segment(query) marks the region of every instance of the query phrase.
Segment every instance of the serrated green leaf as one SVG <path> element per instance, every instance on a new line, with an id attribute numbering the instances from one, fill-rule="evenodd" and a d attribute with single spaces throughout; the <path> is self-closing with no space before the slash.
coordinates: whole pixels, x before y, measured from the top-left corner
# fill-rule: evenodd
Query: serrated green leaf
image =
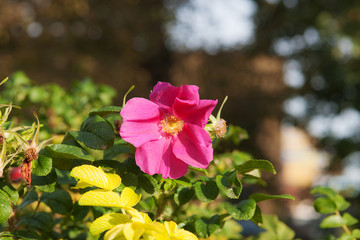
<path id="1" fill-rule="evenodd" d="M 222 227 L 224 223 L 223 220 L 224 216 L 216 215 L 215 215 L 210 218 L 211 219 L 203 217 L 199 218 L 195 221 L 195 230 L 198 236 L 202 238 L 207 238 L 217 230 Z"/>
<path id="2" fill-rule="evenodd" d="M 101 150 L 105 150 L 113 146 L 115 137 L 113 129 L 109 123 L 101 117 L 97 115 L 89 117 L 85 120 L 81 126 L 80 131 L 76 133 L 78 133 L 77 137 L 73 137 L 78 141 L 84 143 L 88 147 L 94 149 Z"/>
<path id="3" fill-rule="evenodd" d="M 32 181 L 31 185 L 36 187 L 38 189 L 45 192 L 53 192 L 55 189 L 56 180 L 57 180 L 56 172 L 53 170 L 46 176 L 40 176 L 32 175 Z"/>
<path id="4" fill-rule="evenodd" d="M 50 172 L 52 168 L 52 159 L 49 152 L 45 149 L 43 149 L 39 152 L 39 156 L 37 160 L 33 161 L 33 167 L 31 171 L 32 174 L 39 176 L 45 176 L 50 173 Z"/>
<path id="5" fill-rule="evenodd" d="M 122 184 L 128 187 L 131 186 L 138 186 L 138 176 L 135 174 L 131 172 L 126 172 L 121 174 Z"/>
<path id="6" fill-rule="evenodd" d="M 266 201 L 264 200 L 279 199 L 287 199 L 292 200 L 296 199 L 292 196 L 287 194 L 279 195 L 271 195 L 259 193 L 254 193 L 256 194 L 252 194 L 249 198 L 253 199 L 257 202 Z"/>
<path id="7" fill-rule="evenodd" d="M 44 192 L 39 200 L 43 202 L 50 207 L 52 211 L 61 214 L 65 215 L 71 211 L 73 205 L 72 203 L 72 199 L 70 195 L 67 191 L 60 189 L 58 189 L 53 192 L 49 193 Z"/>
<path id="8" fill-rule="evenodd" d="M 352 236 L 355 238 L 360 238 L 360 229 L 354 229 L 352 232 Z"/>
<path id="9" fill-rule="evenodd" d="M 12 204 L 16 204 L 19 198 L 19 195 L 17 191 L 11 184 L 4 181 L 0 181 L 0 194 L 3 194 Z"/>
<path id="10" fill-rule="evenodd" d="M 219 193 L 219 189 L 214 181 L 209 181 L 204 183 L 202 182 L 197 182 L 194 184 L 195 192 L 195 193 L 197 197 L 200 201 L 209 203 L 215 200 Z"/>
<path id="11" fill-rule="evenodd" d="M 217 175 L 216 178 L 216 183 L 219 188 L 223 194 L 224 193 L 228 198 L 234 199 L 238 199 L 240 195 L 242 190 L 242 186 L 236 175 L 236 171 L 232 171 L 234 172 L 229 172 L 223 175 Z"/>
<path id="12" fill-rule="evenodd" d="M 271 162 L 270 162 L 266 160 L 248 160 L 250 161 L 245 161 L 245 162 L 239 165 L 235 166 L 235 168 L 239 173 L 244 174 L 256 169 L 257 169 L 269 172 L 275 174 L 276 174 L 276 172 Z"/>
<path id="13" fill-rule="evenodd" d="M 245 199 L 247 200 L 243 200 L 238 203 L 237 206 L 229 205 L 230 204 L 225 205 L 225 208 L 231 216 L 232 217 L 237 220 L 248 220 L 252 219 L 255 213 L 256 208 L 256 204 L 255 200 L 251 199 Z"/>
<path id="14" fill-rule="evenodd" d="M 353 236 L 346 233 L 343 233 L 338 240 L 354 240 L 354 237 Z"/>
<path id="15" fill-rule="evenodd" d="M 35 214 L 28 216 L 24 218 L 19 222 L 22 224 L 24 224 L 34 229 L 45 232 L 50 232 L 52 229 L 55 223 L 50 213 L 42 212 L 36 212 Z"/>
<path id="16" fill-rule="evenodd" d="M 120 115 L 120 112 L 122 108 L 123 107 L 115 106 L 106 106 L 104 107 L 103 107 L 95 111 L 90 112 L 89 115 L 90 116 L 98 115 L 102 117 L 110 114 L 119 113 Z"/>
<path id="17" fill-rule="evenodd" d="M 110 148 L 105 150 L 104 155 L 104 159 L 113 159 L 117 157 L 119 155 L 125 153 L 131 153 L 131 151 L 127 142 L 126 142 L 122 139 L 116 139 L 113 146 Z"/>
<path id="18" fill-rule="evenodd" d="M 51 155 L 52 158 L 61 159 L 77 159 L 81 160 L 94 161 L 94 157 L 90 155 L 89 155 L 81 148 L 74 146 L 62 144 L 54 144 L 50 146 L 48 146 L 44 149 L 48 150 Z"/>
<path id="19" fill-rule="evenodd" d="M 193 188 L 179 187 L 174 195 L 174 200 L 176 204 L 180 206 L 185 204 L 189 202 L 194 196 L 195 194 L 195 190 Z"/>
<path id="20" fill-rule="evenodd" d="M 324 214 L 335 213 L 337 209 L 335 203 L 331 200 L 329 198 L 319 197 L 314 202 L 314 207 L 317 212 Z"/>
<path id="21" fill-rule="evenodd" d="M 28 205 L 38 200 L 38 195 L 36 191 L 34 190 L 30 190 L 32 191 L 28 192 L 21 203 L 18 208 L 21 209 L 22 209 Z"/>
<path id="22" fill-rule="evenodd" d="M 9 200 L 4 194 L 0 194 L 0 210 L 1 208 L 0 215 L 0 223 L 6 222 L 6 221 L 10 216 L 12 212 L 12 208 Z"/>

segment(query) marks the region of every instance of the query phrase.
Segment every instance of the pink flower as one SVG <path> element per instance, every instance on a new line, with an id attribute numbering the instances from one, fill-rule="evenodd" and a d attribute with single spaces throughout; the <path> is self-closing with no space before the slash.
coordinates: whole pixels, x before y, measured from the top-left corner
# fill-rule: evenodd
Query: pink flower
<path id="1" fill-rule="evenodd" d="M 135 159 L 137 164 L 142 171 L 151 175 L 156 174 L 162 174 L 163 178 L 168 178 L 176 179 L 186 174 L 189 165 L 199 168 L 207 168 L 210 162 L 213 158 L 213 152 L 211 138 L 204 128 L 208 121 L 210 115 L 217 103 L 217 100 L 199 100 L 198 86 L 190 85 L 183 85 L 180 87 L 175 87 L 168 83 L 164 82 L 158 82 L 154 88 L 150 95 L 150 101 L 143 98 L 133 98 L 128 101 L 120 113 L 123 119 L 123 124 L 121 125 L 120 134 L 123 139 L 136 147 Z"/>

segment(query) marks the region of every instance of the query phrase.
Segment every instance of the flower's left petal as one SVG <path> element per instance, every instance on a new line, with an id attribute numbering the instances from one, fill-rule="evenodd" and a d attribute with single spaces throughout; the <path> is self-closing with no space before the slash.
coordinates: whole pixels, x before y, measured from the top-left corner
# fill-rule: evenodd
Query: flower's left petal
<path id="1" fill-rule="evenodd" d="M 184 162 L 194 167 L 203 168 L 207 168 L 209 164 L 213 158 L 213 152 L 211 139 L 209 134 L 202 128 L 196 125 L 190 124 L 185 124 L 182 131 L 173 139 L 173 152 L 175 156 Z"/>
<path id="2" fill-rule="evenodd" d="M 99 189 L 95 189 L 97 190 L 92 190 L 85 193 L 81 196 L 78 202 L 79 205 L 84 206 L 93 206 L 114 207 L 122 207 L 119 194 L 115 192 L 107 190 Z"/>
<path id="3" fill-rule="evenodd" d="M 147 142 L 161 138 L 160 130 L 158 125 L 160 121 L 160 114 L 158 105 L 148 100 L 141 98 L 135 98 L 128 101 L 120 113 L 123 119 L 123 122 L 120 129 L 120 134 L 123 139 L 136 147 L 140 146 Z"/>
<path id="4" fill-rule="evenodd" d="M 138 121 L 147 120 L 151 119 L 156 118 L 159 116 L 159 106 L 155 103 L 151 101 L 144 98 L 133 98 L 129 100 L 128 100 L 123 108 L 120 113 L 124 121 Z"/>
<path id="5" fill-rule="evenodd" d="M 217 100 L 200 100 L 197 104 L 195 101 L 191 100 L 184 100 L 177 98 L 174 103 L 173 108 L 174 112 L 176 116 L 188 123 L 195 124 L 199 126 L 204 127 L 207 123 L 211 114 L 217 103 Z"/>
<path id="6" fill-rule="evenodd" d="M 105 233 L 104 240 L 127 240 L 123 234 L 123 231 L 126 224 L 130 224 L 132 223 L 128 223 L 124 224 L 121 224 L 117 225 Z"/>
<path id="7" fill-rule="evenodd" d="M 184 175 L 188 168 L 187 164 L 186 164 L 175 156 L 172 151 L 172 138 L 164 137 L 156 141 L 149 142 L 137 148 L 135 156 L 136 162 L 143 172 L 147 173 L 151 175 L 156 174 L 162 174 L 163 179 L 169 177 L 173 179 L 178 178 Z"/>
<path id="8" fill-rule="evenodd" d="M 134 206 L 138 203 L 141 198 L 141 194 L 136 194 L 134 190 L 128 187 L 125 187 L 122 192 L 120 196 L 121 198 L 121 205 L 125 208 Z"/>
<path id="9" fill-rule="evenodd" d="M 92 235 L 98 235 L 103 232 L 114 227 L 119 224 L 123 224 L 129 222 L 130 222 L 130 218 L 127 215 L 119 213 L 110 213 L 102 216 L 98 218 L 94 221 L 91 224 L 89 230 Z"/>
<path id="10" fill-rule="evenodd" d="M 178 229 L 180 230 L 177 230 L 175 234 L 172 236 L 175 237 L 176 239 L 183 240 L 198 240 L 198 238 L 192 233 L 183 229 Z"/>

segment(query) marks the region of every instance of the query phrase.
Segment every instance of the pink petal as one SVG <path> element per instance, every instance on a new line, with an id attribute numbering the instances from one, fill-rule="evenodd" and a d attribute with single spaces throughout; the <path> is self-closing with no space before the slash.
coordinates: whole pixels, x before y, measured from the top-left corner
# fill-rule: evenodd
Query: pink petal
<path id="1" fill-rule="evenodd" d="M 199 87 L 198 87 L 194 85 L 182 85 L 180 88 L 179 93 L 177 97 L 180 99 L 185 100 L 192 100 L 196 102 L 196 104 L 199 100 L 199 92 L 198 94 Z"/>
<path id="2" fill-rule="evenodd" d="M 150 100 L 157 104 L 161 107 L 166 109 L 170 109 L 172 107 L 173 103 L 179 92 L 179 88 L 173 86 L 169 83 L 165 82 L 159 82 L 154 86 L 153 90 L 150 95 Z"/>
<path id="3" fill-rule="evenodd" d="M 161 136 L 158 124 L 160 120 L 160 114 L 158 106 L 154 103 L 148 100 L 141 98 L 133 98 L 126 103 L 120 114 L 123 118 L 123 122 L 120 129 L 120 134 L 123 139 L 128 142 L 132 144 L 136 147 L 140 146 L 147 142 L 154 140 L 159 139 Z"/>
<path id="4" fill-rule="evenodd" d="M 143 172 L 147 173 L 151 175 L 156 174 L 162 174 L 163 179 L 169 177 L 173 179 L 178 178 L 186 174 L 188 167 L 184 162 L 176 158 L 172 151 L 172 147 L 171 138 L 162 138 L 155 141 L 148 142 L 136 149 L 135 158 L 137 164 Z"/>
<path id="5" fill-rule="evenodd" d="M 190 124 L 185 124 L 183 130 L 177 136 L 173 138 L 173 152 L 175 156 L 189 165 L 200 168 L 207 168 L 210 162 L 213 158 L 213 152 L 211 139 L 208 133 L 202 128 L 196 125 Z"/>
<path id="6" fill-rule="evenodd" d="M 175 102 L 173 106 L 174 112 L 178 117 L 188 123 L 195 124 L 202 127 L 202 128 L 207 124 L 209 117 L 211 114 L 217 103 L 217 100 L 200 100 L 197 105 L 196 103 L 195 105 L 194 101 L 189 101 L 183 100 L 176 98 Z"/>
<path id="7" fill-rule="evenodd" d="M 120 113 L 124 121 L 131 120 L 145 120 L 149 119 L 158 118 L 159 116 L 159 106 L 156 104 L 144 98 L 133 98 L 129 100 L 128 100 L 123 108 Z"/>

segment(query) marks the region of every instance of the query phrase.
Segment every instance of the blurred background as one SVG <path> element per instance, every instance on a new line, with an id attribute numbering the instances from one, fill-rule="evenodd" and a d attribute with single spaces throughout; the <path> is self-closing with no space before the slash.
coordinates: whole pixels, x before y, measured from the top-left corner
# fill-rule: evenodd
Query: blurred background
<path id="1" fill-rule="evenodd" d="M 199 85 L 201 98 L 216 98 L 221 102 L 225 96 L 230 96 L 222 114 L 228 123 L 238 125 L 247 130 L 251 137 L 239 146 L 257 158 L 269 159 L 279 171 L 271 183 L 277 193 L 288 193 L 296 196 L 296 201 L 283 205 L 268 205 L 263 208 L 264 213 L 277 213 L 297 231 L 297 236 L 306 239 L 313 239 L 321 235 L 318 228 L 308 226 L 319 217 L 313 210 L 309 187 L 316 185 L 330 186 L 341 192 L 353 202 L 353 216 L 360 218 L 359 194 L 360 190 L 360 71 L 360 1 L 320 0 L 174 0 L 155 1 L 123 0 L 1 0 L 0 5 L 0 79 L 13 75 L 0 97 L 2 103 L 12 98 L 15 104 L 44 104 L 49 106 L 39 111 L 58 134 L 68 130 L 63 123 L 73 126 L 82 121 L 89 109 L 83 106 L 99 107 L 104 104 L 122 105 L 122 98 L 132 84 L 137 86 L 129 97 L 137 96 L 148 97 L 150 90 L 159 81 L 168 81 L 175 85 L 194 84 Z M 65 118 L 62 122 L 57 118 L 61 115 Z"/>

